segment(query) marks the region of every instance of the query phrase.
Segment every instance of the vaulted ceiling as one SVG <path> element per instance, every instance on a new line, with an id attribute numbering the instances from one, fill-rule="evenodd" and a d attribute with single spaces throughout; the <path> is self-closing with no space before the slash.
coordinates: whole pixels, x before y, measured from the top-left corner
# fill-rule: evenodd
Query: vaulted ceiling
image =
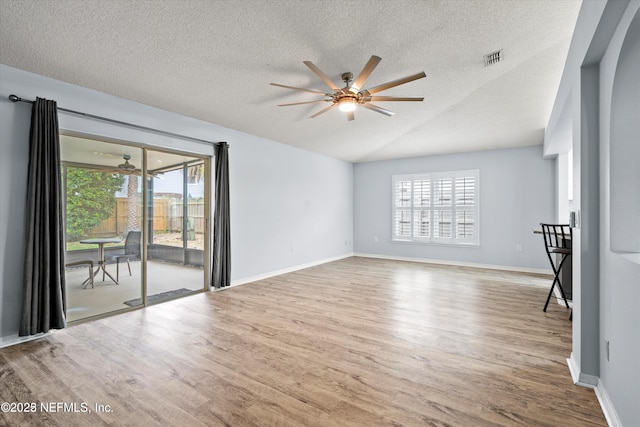
<path id="1" fill-rule="evenodd" d="M 574 0 L 380 0 L 306 1 L 302 0 L 168 1 L 26 1 L 0 0 L 0 63 L 338 158 L 352 162 L 541 144 L 557 90 L 581 2 Z M 372 54 L 383 58 L 368 80 L 365 88 L 424 71 L 428 77 L 387 90 L 378 95 L 424 96 L 424 102 L 381 102 L 375 103 L 396 113 L 392 118 L 360 107 L 350 121 L 336 108 L 315 118 L 308 118 L 326 104 L 279 107 L 275 104 L 316 100 L 322 96 L 268 85 L 273 82 L 327 92 L 331 91 L 302 61 L 311 61 L 341 87 L 341 73 L 358 74 Z M 502 61 L 485 67 L 483 56 L 501 49 Z"/>

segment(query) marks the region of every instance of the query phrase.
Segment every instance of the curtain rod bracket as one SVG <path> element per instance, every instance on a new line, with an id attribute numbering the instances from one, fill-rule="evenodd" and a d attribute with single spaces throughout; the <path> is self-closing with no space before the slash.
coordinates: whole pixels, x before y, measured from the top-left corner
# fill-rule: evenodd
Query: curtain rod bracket
<path id="1" fill-rule="evenodd" d="M 14 94 L 10 94 L 8 98 L 13 102 L 19 102 L 23 99 Z"/>

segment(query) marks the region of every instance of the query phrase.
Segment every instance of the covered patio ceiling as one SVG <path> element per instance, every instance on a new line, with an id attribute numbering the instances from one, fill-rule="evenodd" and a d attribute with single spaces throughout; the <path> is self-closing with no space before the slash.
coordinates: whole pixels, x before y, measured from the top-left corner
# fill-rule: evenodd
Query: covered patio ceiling
<path id="1" fill-rule="evenodd" d="M 125 145 L 114 142 L 107 142 L 80 136 L 60 134 L 62 163 L 81 166 L 94 167 L 107 170 L 117 170 L 119 164 L 125 163 L 124 156 L 130 156 L 128 162 L 139 170 L 143 163 L 143 149 L 133 145 Z M 151 173 L 158 171 L 166 171 L 183 167 L 185 163 L 199 162 L 201 158 L 180 154 L 171 153 L 154 149 L 148 149 L 147 169 Z"/>

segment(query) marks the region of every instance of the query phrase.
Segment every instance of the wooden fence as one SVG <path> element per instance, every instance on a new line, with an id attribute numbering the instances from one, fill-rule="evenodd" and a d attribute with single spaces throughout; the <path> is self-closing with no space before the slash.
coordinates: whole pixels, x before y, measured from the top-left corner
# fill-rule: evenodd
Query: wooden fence
<path id="1" fill-rule="evenodd" d="M 159 198 L 153 200 L 153 226 L 154 232 L 182 232 L 183 207 L 182 199 L 174 199 Z M 105 237 L 124 234 L 127 228 L 128 206 L 128 198 L 117 198 L 112 215 L 108 218 L 102 221 L 100 225 L 89 231 L 88 238 L 99 237 Z M 190 229 L 194 229 L 196 233 L 204 233 L 205 217 L 204 201 L 200 200 L 189 200 L 187 208 Z M 138 209 L 139 216 L 138 221 L 142 227 L 142 204 Z"/>

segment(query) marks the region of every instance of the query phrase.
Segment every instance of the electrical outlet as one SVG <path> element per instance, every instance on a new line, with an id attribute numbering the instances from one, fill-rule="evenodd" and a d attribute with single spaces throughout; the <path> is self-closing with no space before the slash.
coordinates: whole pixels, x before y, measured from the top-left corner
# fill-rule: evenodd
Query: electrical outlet
<path id="1" fill-rule="evenodd" d="M 522 246 L 521 244 L 517 244 L 516 246 L 516 250 L 517 252 L 521 252 L 522 250 Z"/>
<path id="2" fill-rule="evenodd" d="M 378 236 L 374 236 L 373 238 L 373 242 L 378 242 Z"/>

